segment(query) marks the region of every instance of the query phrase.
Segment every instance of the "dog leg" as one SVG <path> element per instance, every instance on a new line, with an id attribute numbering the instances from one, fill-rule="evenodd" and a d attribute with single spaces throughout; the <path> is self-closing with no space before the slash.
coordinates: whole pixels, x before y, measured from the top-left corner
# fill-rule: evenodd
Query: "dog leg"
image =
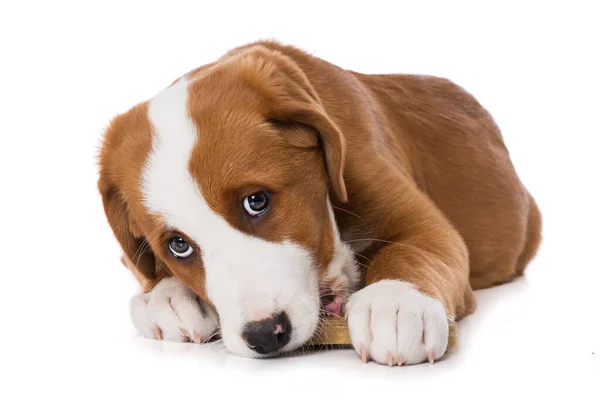
<path id="1" fill-rule="evenodd" d="M 459 234 L 428 198 L 409 183 L 396 181 L 385 187 L 400 189 L 391 197 L 382 194 L 379 198 L 395 203 L 385 205 L 386 209 L 394 211 L 387 214 L 385 225 L 381 226 L 374 247 L 371 252 L 374 256 L 366 271 L 365 286 L 350 297 L 346 311 L 352 344 L 365 362 L 370 359 L 385 365 L 417 364 L 426 361 L 433 362 L 441 358 L 448 348 L 449 336 L 454 328 L 454 321 L 474 310 L 474 298 L 469 282 L 469 264 L 467 248 Z M 379 205 L 371 203 L 372 208 Z"/>

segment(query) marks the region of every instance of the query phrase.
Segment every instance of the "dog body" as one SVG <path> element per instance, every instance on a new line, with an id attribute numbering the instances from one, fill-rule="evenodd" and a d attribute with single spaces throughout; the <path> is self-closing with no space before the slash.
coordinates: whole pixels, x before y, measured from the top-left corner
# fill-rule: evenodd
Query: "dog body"
<path id="1" fill-rule="evenodd" d="M 133 322 L 144 336 L 178 340 L 205 341 L 219 330 L 228 349 L 236 354 L 255 357 L 289 351 L 305 343 L 315 332 L 320 313 L 346 314 L 353 345 L 363 358 L 391 365 L 411 364 L 439 359 L 447 349 L 449 325 L 476 309 L 472 290 L 499 284 L 521 274 L 538 249 L 541 233 L 541 216 L 533 199 L 518 179 L 497 126 L 486 110 L 468 93 L 447 80 L 434 77 L 403 75 L 366 75 L 342 69 L 295 48 L 272 42 L 259 42 L 234 49 L 220 59 L 186 74 L 152 99 L 115 118 L 106 133 L 101 151 L 99 188 L 109 222 L 132 268 L 144 285 L 144 293 L 131 301 Z"/>

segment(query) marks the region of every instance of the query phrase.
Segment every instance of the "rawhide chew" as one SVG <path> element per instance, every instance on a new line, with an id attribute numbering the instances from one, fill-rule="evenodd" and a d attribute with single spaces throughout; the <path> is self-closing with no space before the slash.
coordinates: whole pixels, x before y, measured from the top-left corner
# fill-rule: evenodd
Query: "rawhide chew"
<path id="1" fill-rule="evenodd" d="M 350 337 L 346 320 L 340 317 L 329 316 L 321 318 L 321 319 L 313 337 L 309 341 L 307 345 L 312 346 L 335 345 L 347 345 L 351 344 Z"/>

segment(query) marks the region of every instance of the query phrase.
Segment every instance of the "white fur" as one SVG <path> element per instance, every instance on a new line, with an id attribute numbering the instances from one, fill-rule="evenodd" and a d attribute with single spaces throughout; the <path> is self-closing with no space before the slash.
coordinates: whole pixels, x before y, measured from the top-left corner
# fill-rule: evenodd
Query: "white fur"
<path id="1" fill-rule="evenodd" d="M 187 103 L 188 93 L 188 81 L 183 79 L 162 92 L 150 102 L 148 114 L 154 128 L 153 147 L 142 176 L 142 189 L 145 205 L 149 211 L 161 216 L 168 225 L 186 234 L 200 247 L 206 276 L 207 294 L 215 306 L 219 315 L 224 343 L 231 352 L 243 356 L 258 357 L 259 355 L 249 349 L 241 337 L 243 327 L 255 314 L 282 311 L 287 313 L 293 327 L 290 343 L 281 350 L 285 351 L 297 347 L 310 338 L 317 324 L 320 305 L 318 291 L 317 272 L 309 251 L 291 242 L 272 243 L 246 234 L 230 226 L 224 218 L 212 210 L 204 199 L 201 189 L 188 171 L 189 161 L 198 133 L 188 115 Z"/>
<path id="2" fill-rule="evenodd" d="M 432 352 L 435 359 L 441 358 L 447 349 L 449 331 L 448 320 L 441 302 L 422 293 L 409 283 L 392 280 L 383 280 L 370 285 L 352 295 L 347 306 L 348 323 L 353 346 L 360 353 L 365 349 L 370 358 L 379 363 L 388 364 L 390 356 L 395 364 L 400 360 L 407 364 L 416 364 L 427 360 L 427 352 Z"/>
<path id="3" fill-rule="evenodd" d="M 218 321 L 217 316 L 213 309 L 205 304 L 201 306 L 195 294 L 175 278 L 165 278 L 149 293 L 136 296 L 131 300 L 130 307 L 131 314 L 134 325 L 142 335 L 148 338 L 155 338 L 154 330 L 157 326 L 162 333 L 162 339 L 179 342 L 185 341 L 186 337 L 182 333 L 182 328 L 190 334 L 189 338 L 195 342 L 206 341 L 214 335 L 218 328 Z"/>

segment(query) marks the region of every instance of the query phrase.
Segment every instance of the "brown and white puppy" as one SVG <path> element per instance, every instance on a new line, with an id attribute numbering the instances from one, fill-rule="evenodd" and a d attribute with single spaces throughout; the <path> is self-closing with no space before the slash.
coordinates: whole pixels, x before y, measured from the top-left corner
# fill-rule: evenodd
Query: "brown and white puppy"
<path id="1" fill-rule="evenodd" d="M 144 284 L 144 293 L 131 301 L 132 321 L 143 335 L 177 341 L 206 341 L 219 332 L 227 348 L 237 355 L 253 357 L 277 354 L 299 347 L 313 336 L 322 310 L 347 317 L 353 345 L 363 358 L 390 365 L 412 364 L 439 359 L 446 352 L 450 324 L 476 309 L 472 290 L 506 282 L 522 273 L 540 243 L 541 217 L 533 199 L 519 180 L 494 120 L 471 95 L 449 81 L 435 77 L 402 75 L 367 75 L 345 70 L 291 47 L 272 42 L 258 42 L 232 50 L 216 62 L 191 71 L 150 100 L 113 119 L 101 148 L 99 186 L 107 218 L 131 265 Z"/>

